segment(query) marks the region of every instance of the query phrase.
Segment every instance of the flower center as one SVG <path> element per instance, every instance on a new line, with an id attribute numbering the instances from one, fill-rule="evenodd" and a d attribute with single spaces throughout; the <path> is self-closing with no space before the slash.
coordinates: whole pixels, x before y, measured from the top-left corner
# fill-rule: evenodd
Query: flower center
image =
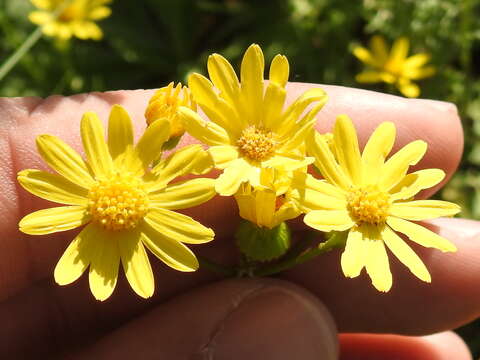
<path id="1" fill-rule="evenodd" d="M 84 15 L 85 11 L 85 5 L 78 2 L 76 2 L 68 6 L 62 11 L 58 17 L 59 21 L 64 22 L 69 22 L 77 19 L 82 19 L 86 16 Z M 61 7 L 64 4 L 60 4 Z"/>
<path id="2" fill-rule="evenodd" d="M 137 226 L 138 222 L 146 215 L 148 208 L 148 198 L 142 182 L 133 176 L 117 174 L 110 179 L 98 181 L 90 190 L 88 196 L 89 201 L 88 210 L 92 216 L 94 221 L 98 223 L 106 229 L 115 231 L 120 230 L 131 229 Z"/>
<path id="3" fill-rule="evenodd" d="M 347 196 L 347 208 L 350 214 L 356 221 L 361 223 L 363 222 L 371 224 L 376 224 L 383 223 L 388 215 L 390 203 L 388 194 L 379 190 L 376 186 L 369 185 L 369 186 L 353 188 Z"/>
<path id="4" fill-rule="evenodd" d="M 242 133 L 241 137 L 237 140 L 237 144 L 242 154 L 254 161 L 262 161 L 267 159 L 273 155 L 276 149 L 277 143 L 274 138 L 275 134 L 268 130 L 253 125 L 246 128 Z"/>

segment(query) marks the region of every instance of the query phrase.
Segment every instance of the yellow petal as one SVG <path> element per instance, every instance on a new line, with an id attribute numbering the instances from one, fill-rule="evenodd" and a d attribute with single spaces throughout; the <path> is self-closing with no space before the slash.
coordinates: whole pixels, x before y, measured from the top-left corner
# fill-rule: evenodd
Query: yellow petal
<path id="1" fill-rule="evenodd" d="M 108 146 L 111 155 L 114 161 L 120 154 L 124 154 L 128 149 L 132 150 L 133 146 L 133 131 L 132 122 L 128 113 L 121 105 L 114 105 L 111 110 L 108 125 Z"/>
<path id="2" fill-rule="evenodd" d="M 204 226 L 190 217 L 186 215 L 159 208 L 151 209 L 145 218 L 145 221 L 164 236 L 176 241 L 185 243 L 198 244 L 205 243 L 213 240 L 214 234 L 213 230 Z"/>
<path id="3" fill-rule="evenodd" d="M 442 181 L 445 176 L 445 171 L 438 169 L 424 169 L 407 175 L 394 187 L 390 191 L 390 198 L 392 201 L 401 200 L 405 200 L 409 199 L 414 196 L 419 192 L 424 189 L 430 188 L 436 185 Z"/>
<path id="4" fill-rule="evenodd" d="M 264 59 L 262 51 L 258 45 L 252 44 L 246 51 L 242 60 L 241 67 L 241 93 L 244 103 L 247 107 L 246 109 L 249 115 L 250 124 L 259 124 L 261 120 L 261 115 L 263 99 L 264 64 Z"/>
<path id="5" fill-rule="evenodd" d="M 89 275 L 89 283 L 90 289 L 95 298 L 100 301 L 106 300 L 113 292 L 117 282 L 120 259 L 119 248 L 119 241 L 129 241 L 116 234 L 100 230 L 98 234 L 99 235 L 95 240 L 95 246 L 91 254 L 91 261 Z"/>
<path id="6" fill-rule="evenodd" d="M 145 245 L 153 254 L 167 265 L 176 270 L 184 272 L 191 272 L 197 270 L 199 266 L 198 260 L 190 249 L 181 243 L 163 235 L 147 225 L 141 228 L 143 229 L 142 240 Z"/>
<path id="7" fill-rule="evenodd" d="M 383 79 L 381 73 L 377 71 L 371 70 L 367 70 L 369 71 L 364 71 L 360 73 L 355 76 L 355 80 L 360 83 L 368 83 L 366 84 L 373 83 L 377 83 L 383 81 Z"/>
<path id="8" fill-rule="evenodd" d="M 348 174 L 353 184 L 360 184 L 362 181 L 362 165 L 358 142 L 355 128 L 350 118 L 346 115 L 339 115 L 336 120 L 333 133 L 334 135 L 335 153 L 339 164 L 346 174 Z"/>
<path id="9" fill-rule="evenodd" d="M 392 275 L 390 269 L 389 262 L 384 243 L 380 236 L 379 230 L 374 226 L 362 226 L 361 230 L 363 237 L 365 261 L 366 269 L 372 281 L 373 286 L 378 290 L 383 292 L 387 292 L 391 289 L 392 283 Z"/>
<path id="10" fill-rule="evenodd" d="M 54 5 L 51 0 L 30 0 L 31 3 L 36 7 L 40 9 L 47 10 L 52 10 Z"/>
<path id="11" fill-rule="evenodd" d="M 234 70 L 229 62 L 222 56 L 218 54 L 211 54 L 208 59 L 207 65 L 209 76 L 216 88 L 220 90 L 220 96 L 221 96 L 233 103 L 238 99 L 240 91 L 240 86 L 238 78 Z"/>
<path id="12" fill-rule="evenodd" d="M 412 249 L 396 234 L 387 226 L 385 226 L 382 231 L 381 235 L 384 241 L 387 246 L 392 252 L 404 265 L 408 267 L 411 272 L 417 277 L 423 281 L 427 282 L 431 282 L 431 277 L 424 263 Z"/>
<path id="13" fill-rule="evenodd" d="M 403 179 L 409 167 L 418 163 L 423 157 L 427 149 L 427 143 L 421 140 L 417 140 L 408 144 L 401 149 L 387 160 L 380 172 L 379 186 L 386 191 L 390 190 L 394 186 Z"/>
<path id="14" fill-rule="evenodd" d="M 349 231 L 345 249 L 341 256 L 341 267 L 343 272 L 346 277 L 354 278 L 360 275 L 361 271 L 365 265 L 364 256 L 365 258 L 365 249 L 366 247 L 363 241 L 362 233 L 355 227 Z"/>
<path id="15" fill-rule="evenodd" d="M 394 61 L 401 61 L 403 62 L 407 57 L 409 50 L 409 46 L 410 46 L 408 38 L 404 37 L 400 37 L 393 43 L 392 48 L 390 54 L 391 59 L 394 59 Z"/>
<path id="16" fill-rule="evenodd" d="M 305 215 L 304 220 L 305 224 L 317 230 L 326 232 L 333 231 L 344 231 L 352 228 L 355 224 L 349 215 L 348 210 L 313 210 Z"/>
<path id="17" fill-rule="evenodd" d="M 363 173 L 363 179 L 365 184 L 373 184 L 377 182 L 380 175 L 381 168 L 384 164 L 386 158 L 390 152 L 395 141 L 396 129 L 394 124 L 390 122 L 384 122 L 378 126 L 370 137 L 362 153 Z"/>
<path id="18" fill-rule="evenodd" d="M 90 216 L 88 214 L 85 206 L 63 206 L 39 210 L 25 216 L 19 223 L 19 230 L 27 234 L 36 235 L 40 235 L 69 230 L 81 226 L 90 220 Z"/>
<path id="19" fill-rule="evenodd" d="M 315 132 L 313 136 L 307 139 L 307 152 L 311 155 L 315 157 L 315 165 L 326 179 L 335 186 L 348 190 L 352 184 L 350 179 L 346 175 L 341 167 L 339 166 L 326 141 L 319 133 Z"/>
<path id="20" fill-rule="evenodd" d="M 93 225 L 89 225 L 84 228 L 70 244 L 65 251 L 55 267 L 54 276 L 56 283 L 60 285 L 67 285 L 77 280 L 85 271 L 89 265 L 92 257 L 92 253 L 96 251 L 97 233 L 97 227 Z"/>
<path id="21" fill-rule="evenodd" d="M 286 90 L 275 82 L 270 82 L 267 87 L 265 94 L 264 104 L 263 111 L 263 127 L 267 129 L 271 129 L 277 127 L 280 120 L 286 96 Z"/>
<path id="22" fill-rule="evenodd" d="M 217 193 L 223 196 L 230 196 L 234 194 L 238 189 L 242 183 L 247 181 L 249 177 L 251 164 L 250 166 L 244 159 L 238 159 L 233 161 L 232 161 L 219 177 L 217 179 L 215 185 L 215 189 Z"/>
<path id="23" fill-rule="evenodd" d="M 380 35 L 376 35 L 371 38 L 370 43 L 371 44 L 369 44 L 372 51 L 374 57 L 378 66 L 380 66 L 386 62 L 388 58 L 388 50 L 387 45 L 384 38 Z"/>
<path id="24" fill-rule="evenodd" d="M 411 68 L 415 68 L 420 67 L 424 65 L 429 61 L 431 57 L 429 54 L 425 53 L 420 53 L 409 57 L 405 60 L 404 67 Z"/>
<path id="25" fill-rule="evenodd" d="M 277 155 L 270 159 L 262 162 L 262 167 L 273 168 L 282 171 L 293 171 L 307 166 L 313 163 L 316 160 L 312 157 L 305 157 L 300 159 L 288 157 Z"/>
<path id="26" fill-rule="evenodd" d="M 103 19 L 109 16 L 110 16 L 111 12 L 110 8 L 103 6 L 99 6 L 91 10 L 90 11 L 88 17 L 91 20 L 95 20 L 95 21 Z"/>
<path id="27" fill-rule="evenodd" d="M 53 20 L 53 17 L 51 13 L 43 11 L 33 11 L 29 13 L 28 17 L 31 22 L 38 25 L 43 25 L 48 23 Z"/>
<path id="28" fill-rule="evenodd" d="M 415 98 L 419 96 L 420 94 L 420 90 L 419 86 L 414 83 L 409 81 L 410 80 L 401 80 L 403 81 L 399 81 L 397 85 L 401 93 L 407 97 L 411 98 Z"/>
<path id="29" fill-rule="evenodd" d="M 353 52 L 354 56 L 364 63 L 371 66 L 376 66 L 377 62 L 373 56 L 370 51 L 363 47 L 359 46 L 358 46 L 353 49 Z"/>
<path id="30" fill-rule="evenodd" d="M 201 175 L 206 173 L 212 169 L 213 163 L 210 154 L 203 149 L 201 145 L 197 144 L 193 144 L 184 147 L 179 150 L 174 152 L 168 157 L 162 160 L 153 168 L 152 172 L 158 176 L 159 178 L 147 184 L 149 192 L 154 192 L 163 189 L 168 183 L 176 178 L 189 174 Z"/>
<path id="31" fill-rule="evenodd" d="M 392 204 L 389 211 L 391 215 L 405 219 L 417 221 L 431 219 L 444 216 L 452 216 L 460 212 L 460 207 L 454 203 L 437 200 L 417 200 L 400 203 L 396 203 Z"/>
<path id="32" fill-rule="evenodd" d="M 168 186 L 163 190 L 157 193 L 149 194 L 149 200 L 150 206 L 173 210 L 185 209 L 199 205 L 213 198 L 216 194 L 215 187 L 215 179 L 205 178 L 198 178 L 175 183 Z"/>
<path id="33" fill-rule="evenodd" d="M 63 204 L 72 205 L 87 205 L 87 201 L 88 190 L 67 180 L 63 177 L 38 170 L 27 169 L 19 172 L 17 178 L 19 182 L 26 190 L 35 195 L 44 199 Z"/>
<path id="34" fill-rule="evenodd" d="M 153 272 L 149 260 L 139 233 L 138 236 L 132 237 L 125 237 L 122 241 L 118 241 L 122 264 L 128 281 L 133 290 L 140 296 L 144 298 L 148 298 L 152 296 L 154 292 L 154 281 Z"/>
<path id="35" fill-rule="evenodd" d="M 285 221 L 296 218 L 297 217 L 302 213 L 300 209 L 299 210 L 296 206 L 292 206 L 291 204 L 289 205 L 285 205 L 281 207 L 274 213 L 274 217 L 272 221 L 272 227 L 278 226 L 280 224 Z"/>
<path id="36" fill-rule="evenodd" d="M 225 129 L 212 122 L 208 122 L 204 120 L 195 112 L 185 107 L 180 107 L 178 111 L 181 121 L 183 121 L 188 132 L 191 135 L 200 141 L 210 146 L 221 145 L 230 145 L 230 139 Z"/>
<path id="37" fill-rule="evenodd" d="M 275 83 L 284 88 L 288 81 L 289 73 L 289 65 L 288 60 L 285 56 L 278 54 L 273 59 L 270 67 L 269 76 L 269 81 Z"/>
<path id="38" fill-rule="evenodd" d="M 402 75 L 404 77 L 411 80 L 420 80 L 434 75 L 436 71 L 436 68 L 432 66 L 425 66 L 427 67 L 408 68 L 404 68 Z"/>
<path id="39" fill-rule="evenodd" d="M 208 151 L 212 157 L 216 168 L 221 169 L 228 167 L 231 162 L 239 158 L 240 155 L 237 147 L 227 145 L 223 146 L 213 146 L 208 149 Z"/>
<path id="40" fill-rule="evenodd" d="M 455 252 L 457 249 L 455 245 L 448 240 L 440 236 L 426 228 L 418 224 L 409 221 L 394 217 L 387 217 L 387 224 L 391 227 L 396 231 L 400 232 L 406 235 L 410 240 L 415 242 L 422 246 L 429 248 L 434 248 L 442 251 L 443 252 Z"/>
<path id="41" fill-rule="evenodd" d="M 70 181 L 83 187 L 87 188 L 93 185 L 94 181 L 85 163 L 78 153 L 58 138 L 50 135 L 40 135 L 36 140 L 38 151 L 44 160 L 51 168 Z"/>
<path id="42" fill-rule="evenodd" d="M 93 22 L 89 21 L 85 21 L 83 24 L 84 28 L 84 30 L 86 33 L 87 38 L 89 38 L 93 40 L 101 40 L 103 36 L 103 33 L 101 29 L 98 25 Z"/>
<path id="43" fill-rule="evenodd" d="M 81 122 L 81 132 L 82 140 L 88 162 L 92 170 L 96 177 L 108 177 L 114 172 L 113 162 L 104 137 L 104 130 L 101 122 L 96 114 L 92 112 L 88 112 L 83 115 Z"/>

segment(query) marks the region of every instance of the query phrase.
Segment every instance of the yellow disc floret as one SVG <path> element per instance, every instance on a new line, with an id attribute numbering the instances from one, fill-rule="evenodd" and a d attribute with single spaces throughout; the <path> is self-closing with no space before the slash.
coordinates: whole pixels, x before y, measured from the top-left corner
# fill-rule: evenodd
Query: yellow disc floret
<path id="1" fill-rule="evenodd" d="M 387 193 L 380 191 L 376 186 L 368 185 L 370 186 L 358 187 L 353 187 L 347 197 L 347 208 L 351 216 L 359 223 L 379 224 L 384 222 L 386 219 L 390 205 L 389 196 Z"/>
<path id="2" fill-rule="evenodd" d="M 241 137 L 237 141 L 237 145 L 242 154 L 251 160 L 256 161 L 264 161 L 274 155 L 276 149 L 277 143 L 275 140 L 275 134 L 268 130 L 253 125 L 246 128 L 242 133 Z"/>
<path id="3" fill-rule="evenodd" d="M 114 231 L 134 228 L 142 218 L 146 215 L 148 207 L 148 197 L 141 180 L 129 175 L 117 174 L 107 180 L 101 180 L 91 187 L 88 196 L 89 201 L 88 210 L 94 221 L 98 223 L 106 229 Z"/>

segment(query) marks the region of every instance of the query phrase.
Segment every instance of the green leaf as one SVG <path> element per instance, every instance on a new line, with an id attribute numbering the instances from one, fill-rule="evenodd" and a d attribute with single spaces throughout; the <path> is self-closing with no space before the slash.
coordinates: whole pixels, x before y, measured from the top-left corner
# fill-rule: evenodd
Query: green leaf
<path id="1" fill-rule="evenodd" d="M 251 260 L 260 261 L 267 261 L 272 260 L 281 256 L 290 248 L 291 238 L 291 233 L 287 224 L 283 222 L 279 225 L 271 229 L 264 227 L 260 227 L 248 221 L 243 221 L 239 226 L 235 235 L 236 242 L 241 252 Z"/>

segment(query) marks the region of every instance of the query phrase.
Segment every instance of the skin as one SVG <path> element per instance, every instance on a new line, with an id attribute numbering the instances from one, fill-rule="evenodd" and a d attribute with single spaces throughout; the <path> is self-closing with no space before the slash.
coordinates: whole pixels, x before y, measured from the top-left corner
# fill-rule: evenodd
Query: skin
<path id="1" fill-rule="evenodd" d="M 19 233 L 17 224 L 20 218 L 33 211 L 53 205 L 24 191 L 16 182 L 16 173 L 23 168 L 47 169 L 35 149 L 35 137 L 44 133 L 57 135 L 80 152 L 79 122 L 84 111 L 93 110 L 106 122 L 111 105 L 120 103 L 128 110 L 136 125 L 138 138 L 145 126 L 143 112 L 153 90 L 140 90 L 87 94 L 65 97 L 0 99 L 0 211 L 2 215 L 0 253 L 0 357 L 16 358 L 123 359 L 318 359 L 397 359 L 472 359 L 465 344 L 449 330 L 475 319 L 480 313 L 480 242 L 480 225 L 474 221 L 459 219 L 438 219 L 426 225 L 457 244 L 458 253 L 445 254 L 411 245 L 423 259 L 432 274 L 432 284 L 424 284 L 390 256 L 395 285 L 388 294 L 376 292 L 365 273 L 355 279 L 345 279 L 340 270 L 339 251 L 335 251 L 285 273 L 275 279 L 225 279 L 206 271 L 184 274 L 171 270 L 151 255 L 156 282 L 155 295 L 146 301 L 135 295 L 122 274 L 114 294 L 105 302 L 97 302 L 89 292 L 87 275 L 70 286 L 56 286 L 52 277 L 55 264 L 78 230 L 37 237 Z M 416 168 L 442 168 L 450 178 L 459 163 L 463 145 L 461 124 L 454 105 L 435 101 L 406 99 L 362 90 L 322 85 L 331 98 L 318 117 L 318 130 L 329 131 L 337 114 L 346 113 L 355 121 L 362 147 L 375 127 L 382 121 L 393 121 L 397 126 L 397 140 L 393 152 L 416 138 L 428 141 L 429 151 Z M 230 234 L 236 225 L 237 211 L 233 199 L 217 197 L 210 202 L 185 212 L 216 231 L 216 240 L 209 244 L 191 247 L 195 252 L 222 263 L 234 262 L 236 255 Z M 309 87 L 318 85 L 293 83 L 289 85 L 289 102 Z M 295 225 L 299 238 L 306 227 L 298 221 Z M 196 141 L 186 136 L 180 141 L 182 146 Z M 420 195 L 429 197 L 438 187 Z"/>

